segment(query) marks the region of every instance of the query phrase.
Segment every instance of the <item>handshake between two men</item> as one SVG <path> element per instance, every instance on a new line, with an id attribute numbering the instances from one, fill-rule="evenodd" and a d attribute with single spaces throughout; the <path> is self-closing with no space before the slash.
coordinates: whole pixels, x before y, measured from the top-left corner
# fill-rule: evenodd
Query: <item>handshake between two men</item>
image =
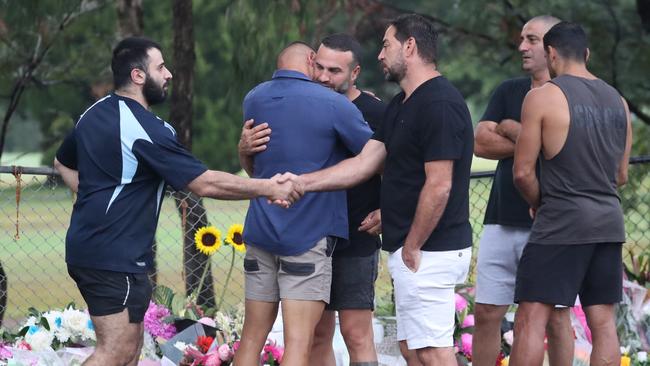
<path id="1" fill-rule="evenodd" d="M 305 193 L 305 187 L 304 183 L 299 176 L 289 172 L 285 172 L 284 174 L 277 174 L 269 179 L 272 185 L 270 190 L 270 194 L 267 196 L 268 202 L 286 208 L 290 207 L 290 205 L 298 201 Z"/>

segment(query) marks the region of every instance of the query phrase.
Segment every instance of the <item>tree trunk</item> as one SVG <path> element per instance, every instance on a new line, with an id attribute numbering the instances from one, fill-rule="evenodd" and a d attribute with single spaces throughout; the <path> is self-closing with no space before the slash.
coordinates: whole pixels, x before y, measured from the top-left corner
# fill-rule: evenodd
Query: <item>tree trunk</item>
<path id="1" fill-rule="evenodd" d="M 170 120 L 177 132 L 178 140 L 190 151 L 192 144 L 191 138 L 193 113 L 193 85 L 195 58 L 193 28 L 192 0 L 173 0 L 173 28 L 174 32 L 173 45 L 173 58 L 174 74 L 171 98 Z M 174 193 L 174 195 L 183 226 L 183 256 L 186 294 L 190 294 L 198 287 L 200 278 L 206 266 L 210 265 L 209 258 L 197 251 L 194 242 L 194 235 L 197 229 L 208 224 L 206 212 L 201 198 L 190 192 L 183 191 Z M 212 273 L 210 267 L 198 298 L 199 304 L 214 308 L 215 302 Z"/>
<path id="2" fill-rule="evenodd" d="M 143 19 L 142 0 L 118 0 L 116 4 L 117 8 L 118 22 L 118 31 L 121 38 L 132 36 L 141 36 L 143 33 Z"/>

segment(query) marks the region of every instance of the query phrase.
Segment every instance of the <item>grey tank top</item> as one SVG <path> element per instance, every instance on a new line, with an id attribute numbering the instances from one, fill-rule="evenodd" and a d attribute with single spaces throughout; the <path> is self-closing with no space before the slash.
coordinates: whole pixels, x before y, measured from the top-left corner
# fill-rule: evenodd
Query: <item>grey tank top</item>
<path id="1" fill-rule="evenodd" d="M 625 109 L 619 93 L 615 89 L 599 79 L 592 80 L 568 75 L 562 75 L 550 81 L 561 89 L 567 99 L 570 113 L 569 129 L 565 144 L 556 156 L 547 160 L 540 154 L 540 181 L 541 202 L 528 242 L 538 244 L 580 244 L 613 242 L 620 243 L 625 242 L 625 232 L 623 215 L 617 190 L 617 173 L 625 149 L 627 126 Z"/>

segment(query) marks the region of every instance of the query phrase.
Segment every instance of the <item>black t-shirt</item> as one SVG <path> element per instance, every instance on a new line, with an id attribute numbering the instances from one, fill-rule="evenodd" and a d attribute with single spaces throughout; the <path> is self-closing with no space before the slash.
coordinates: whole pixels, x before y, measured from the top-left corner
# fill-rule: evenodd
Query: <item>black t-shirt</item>
<path id="1" fill-rule="evenodd" d="M 483 224 L 495 224 L 530 228 L 533 224 L 528 212 L 529 206 L 520 195 L 513 182 L 513 157 L 499 160 L 489 198 Z M 481 121 L 492 121 L 498 123 L 505 119 L 510 119 L 520 122 L 521 118 L 521 110 L 524 99 L 531 86 L 531 80 L 527 77 L 506 80 L 496 88 L 491 97 Z"/>
<path id="2" fill-rule="evenodd" d="M 443 214 L 434 230 L 421 248 L 425 251 L 442 251 L 466 248 L 472 246 L 472 230 L 469 221 L 469 182 L 473 148 L 473 132 L 470 114 L 462 95 L 446 78 L 441 76 L 429 80 L 418 87 L 404 104 L 404 91 L 395 96 L 387 108 L 383 123 L 372 138 L 384 143 L 387 153 L 381 190 L 381 206 L 383 226 L 383 249 L 392 252 L 402 247 L 412 224 L 421 191 L 426 179 L 425 163 L 438 160 L 453 160 L 452 188 Z"/>
<path id="3" fill-rule="evenodd" d="M 358 227 L 370 212 L 380 208 L 380 198 L 381 176 L 376 174 L 369 180 L 357 186 L 347 190 L 348 218 L 349 222 L 349 241 L 340 238 L 333 256 L 360 257 L 371 255 L 381 247 L 381 240 L 379 236 L 371 235 L 365 232 L 358 231 Z M 364 118 L 368 123 L 372 130 L 375 131 L 382 120 L 386 108 L 386 104 L 366 93 L 362 93 L 351 102 L 362 112 Z"/>

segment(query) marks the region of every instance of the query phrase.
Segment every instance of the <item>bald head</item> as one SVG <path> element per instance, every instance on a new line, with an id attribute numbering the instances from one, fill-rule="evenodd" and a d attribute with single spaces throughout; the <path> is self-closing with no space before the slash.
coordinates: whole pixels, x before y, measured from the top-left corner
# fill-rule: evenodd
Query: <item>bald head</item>
<path id="1" fill-rule="evenodd" d="M 530 24 L 534 22 L 537 23 L 541 24 L 543 29 L 542 29 L 544 34 L 545 33 L 556 24 L 560 23 L 561 20 L 553 16 L 549 15 L 541 15 L 532 18 L 525 24 Z"/>
<path id="2" fill-rule="evenodd" d="M 313 69 L 312 64 L 315 56 L 315 52 L 308 44 L 301 42 L 293 42 L 283 49 L 278 56 L 277 61 L 277 68 L 298 71 L 303 73 L 311 78 L 313 73 Z"/>

